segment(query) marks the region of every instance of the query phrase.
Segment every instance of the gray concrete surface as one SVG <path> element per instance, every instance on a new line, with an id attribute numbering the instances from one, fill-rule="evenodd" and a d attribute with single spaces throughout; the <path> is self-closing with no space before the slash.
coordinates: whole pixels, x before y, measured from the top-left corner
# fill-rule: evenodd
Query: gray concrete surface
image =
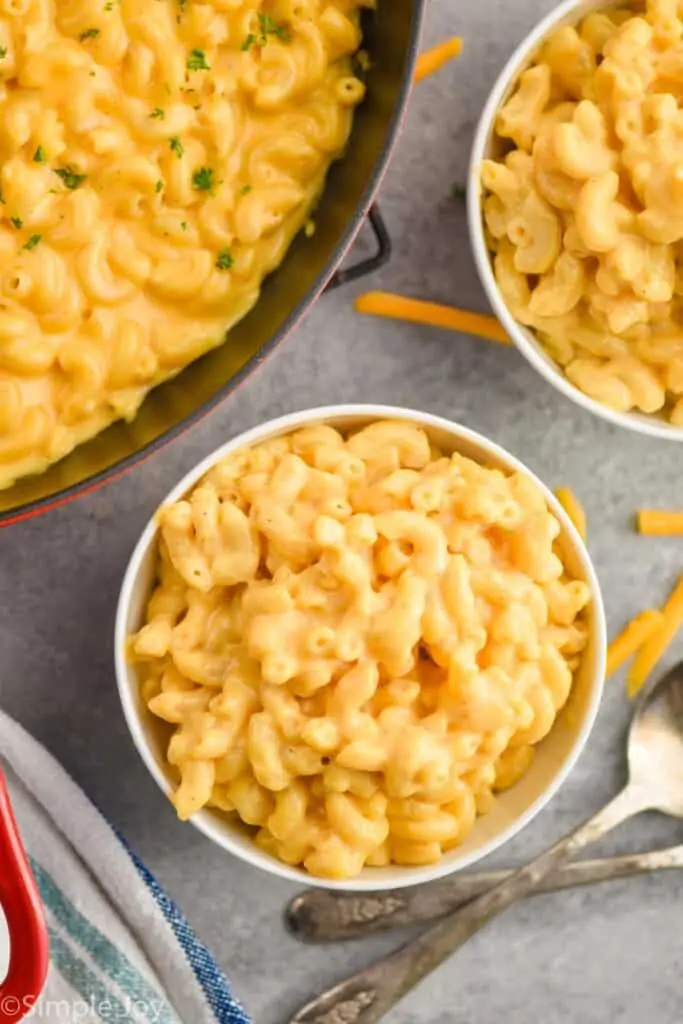
<path id="1" fill-rule="evenodd" d="M 1 704 L 44 741 L 149 864 L 217 956 L 258 1024 L 282 1024 L 301 1002 L 392 944 L 393 940 L 324 948 L 302 947 L 283 933 L 279 914 L 296 887 L 262 876 L 219 851 L 190 827 L 178 824 L 131 746 L 117 702 L 112 671 L 111 629 L 115 600 L 124 565 L 144 521 L 168 488 L 200 458 L 234 433 L 279 413 L 326 402 L 375 400 L 418 407 L 462 421 L 506 446 L 551 484 L 570 483 L 586 504 L 590 525 L 590 546 L 603 584 L 612 631 L 647 603 L 659 603 L 683 565 L 683 539 L 641 539 L 632 530 L 632 513 L 640 505 L 681 506 L 682 447 L 620 432 L 574 407 L 539 379 L 515 351 L 436 330 L 354 317 L 351 309 L 353 287 L 328 295 L 261 371 L 203 425 L 121 481 L 47 517 L 0 533 Z M 486 929 L 388 1017 L 392 1024 L 644 1024 L 679 1024 L 683 1019 L 682 943 L 679 876 L 668 875 L 536 898 Z M 484 310 L 486 305 L 469 256 L 463 208 L 448 197 L 453 183 L 463 178 L 474 123 L 499 66 L 525 32 L 551 5 L 551 0 L 431 0 L 425 45 L 458 31 L 467 43 L 461 60 L 418 88 L 381 200 L 396 244 L 392 263 L 368 285 Z M 533 854 L 598 807 L 624 779 L 621 741 L 629 713 L 621 678 L 610 682 L 590 745 L 552 805 L 492 863 L 515 863 Z M 602 851 L 641 849 L 683 840 L 683 827 L 649 815 L 621 831 Z"/>

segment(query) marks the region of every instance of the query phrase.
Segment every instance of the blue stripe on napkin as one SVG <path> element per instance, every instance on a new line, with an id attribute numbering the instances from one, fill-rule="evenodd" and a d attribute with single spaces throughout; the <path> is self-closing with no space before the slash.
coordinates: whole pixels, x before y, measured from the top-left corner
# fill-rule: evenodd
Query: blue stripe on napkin
<path id="1" fill-rule="evenodd" d="M 148 869 L 129 847 L 125 839 L 117 832 L 119 839 L 129 855 L 140 876 L 150 891 L 172 929 L 194 973 L 219 1024 L 251 1024 L 250 1019 L 234 996 L 227 978 L 215 961 L 206 946 L 198 940 L 189 923 L 179 909 L 168 896 Z"/>

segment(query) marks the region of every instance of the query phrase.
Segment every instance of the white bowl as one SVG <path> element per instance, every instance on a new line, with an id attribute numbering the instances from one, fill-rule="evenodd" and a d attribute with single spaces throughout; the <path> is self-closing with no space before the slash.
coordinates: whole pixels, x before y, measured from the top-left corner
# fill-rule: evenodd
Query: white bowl
<path id="1" fill-rule="evenodd" d="M 342 430 L 356 429 L 378 419 L 399 419 L 420 424 L 442 451 L 458 451 L 486 465 L 527 473 L 541 489 L 561 525 L 560 541 L 570 571 L 589 584 L 593 596 L 590 611 L 590 641 L 568 703 L 548 737 L 539 745 L 532 768 L 517 785 L 500 796 L 491 812 L 479 818 L 467 840 L 434 866 L 365 868 L 358 877 L 341 883 L 313 877 L 303 870 L 283 864 L 256 846 L 244 827 L 213 810 L 202 810 L 191 819 L 192 824 L 221 847 L 248 863 L 283 878 L 323 888 L 372 891 L 418 884 L 469 866 L 501 846 L 527 824 L 548 803 L 572 769 L 588 737 L 599 707 L 605 671 L 606 627 L 602 599 L 596 574 L 582 540 L 552 493 L 519 461 L 485 438 L 450 421 L 421 412 L 377 405 L 345 405 L 308 410 L 280 417 L 236 437 L 202 461 L 173 488 L 162 504 L 182 499 L 215 463 L 235 449 L 275 437 L 313 423 L 325 422 Z M 155 575 L 157 527 L 152 519 L 147 525 L 133 553 L 126 572 L 118 604 L 115 631 L 115 663 L 118 688 L 126 720 L 135 745 L 156 782 L 167 796 L 172 789 L 163 758 L 169 733 L 142 703 L 137 669 L 126 657 L 126 638 L 141 627 Z"/>
<path id="2" fill-rule="evenodd" d="M 514 319 L 507 307 L 498 287 L 484 234 L 480 172 L 482 161 L 499 153 L 500 145 L 494 134 L 496 115 L 513 90 L 520 75 L 532 61 L 546 37 L 559 27 L 566 24 L 574 25 L 592 11 L 615 7 L 614 0 L 566 0 L 545 17 L 515 50 L 498 77 L 486 103 L 475 134 L 468 173 L 467 205 L 470 240 L 480 278 L 495 314 L 519 350 L 536 370 L 559 391 L 578 405 L 614 424 L 646 435 L 673 440 L 683 441 L 683 427 L 676 426 L 656 416 L 634 412 L 624 413 L 612 410 L 583 393 L 570 382 L 561 369 L 550 357 L 532 331 Z"/>

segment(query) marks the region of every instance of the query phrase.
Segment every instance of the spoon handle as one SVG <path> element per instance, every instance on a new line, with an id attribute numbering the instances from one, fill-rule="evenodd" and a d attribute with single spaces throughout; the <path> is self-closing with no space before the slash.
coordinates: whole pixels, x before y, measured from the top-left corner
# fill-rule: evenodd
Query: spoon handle
<path id="1" fill-rule="evenodd" d="M 294 898 L 285 912 L 285 921 L 290 932 L 301 941 L 318 943 L 363 938 L 375 933 L 389 931 L 440 918 L 507 879 L 512 873 L 511 869 L 455 875 L 449 879 L 406 890 L 393 890 L 371 894 L 310 890 Z M 567 864 L 546 879 L 531 895 L 631 877 L 652 872 L 683 867 L 683 844 L 670 848 Z"/>
<path id="2" fill-rule="evenodd" d="M 639 792 L 628 785 L 624 790 L 591 819 L 493 888 L 481 895 L 397 950 L 328 990 L 301 1009 L 291 1020 L 292 1024 L 374 1024 L 411 989 L 477 932 L 487 922 L 536 889 L 545 878 L 587 846 L 645 807 Z"/>

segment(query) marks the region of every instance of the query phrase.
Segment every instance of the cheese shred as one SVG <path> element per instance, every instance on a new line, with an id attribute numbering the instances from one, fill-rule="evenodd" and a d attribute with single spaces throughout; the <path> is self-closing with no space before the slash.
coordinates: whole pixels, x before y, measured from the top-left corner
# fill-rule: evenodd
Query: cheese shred
<path id="1" fill-rule="evenodd" d="M 646 682 L 654 669 L 675 637 L 683 622 L 683 577 L 682 575 L 662 609 L 662 621 L 639 648 L 627 675 L 627 692 L 630 697 L 635 696 Z"/>
<path id="2" fill-rule="evenodd" d="M 555 490 L 555 495 L 574 525 L 582 540 L 586 541 L 587 537 L 587 519 L 585 511 L 579 500 L 571 489 L 567 487 L 562 487 Z"/>
<path id="3" fill-rule="evenodd" d="M 651 636 L 665 621 L 662 612 L 656 609 L 647 609 L 636 616 L 608 646 L 606 672 L 608 678 L 616 672 L 624 663 L 629 658 L 634 655 Z"/>
<path id="4" fill-rule="evenodd" d="M 355 301 L 355 308 L 358 313 L 419 323 L 477 336 L 506 345 L 513 344 L 496 318 L 452 307 L 406 297 L 386 292 L 377 291 L 359 295 Z"/>
<path id="5" fill-rule="evenodd" d="M 417 83 L 430 76 L 451 60 L 459 56 L 462 49 L 462 39 L 458 37 L 453 37 L 448 39 L 419 55 L 415 66 L 414 81 Z"/>
<path id="6" fill-rule="evenodd" d="M 679 511 L 648 509 L 638 510 L 637 517 L 637 527 L 640 534 L 655 536 L 678 535 L 683 534 L 683 511 Z"/>

